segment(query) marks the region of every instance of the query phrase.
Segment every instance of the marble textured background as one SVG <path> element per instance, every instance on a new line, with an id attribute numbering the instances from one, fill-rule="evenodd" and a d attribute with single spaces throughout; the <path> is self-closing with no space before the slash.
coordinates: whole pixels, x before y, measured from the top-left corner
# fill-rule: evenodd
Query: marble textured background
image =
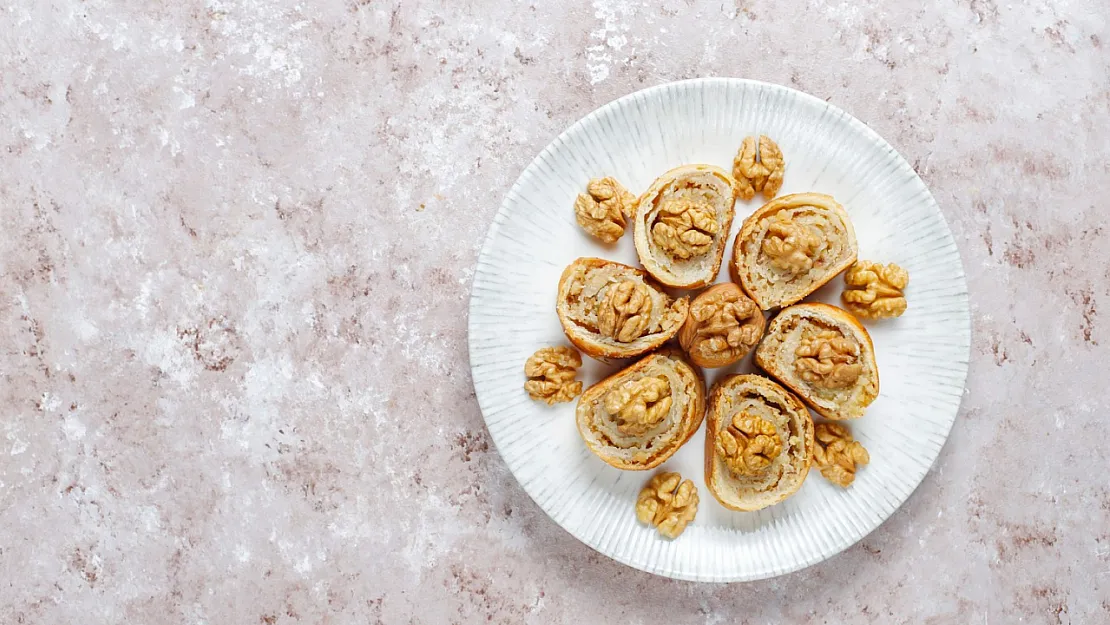
<path id="1" fill-rule="evenodd" d="M 214 0 L 17 0 L 0 8 L 0 623 L 79 623 L 596 623 L 1110 623 L 1110 480 L 1106 472 L 1110 287 L 1110 23 L 1103 0 L 949 0 L 937 3 L 873 0 L 441 2 Z M 606 560 L 559 529 L 528 499 L 492 449 L 469 383 L 465 309 L 476 255 L 501 197 L 527 162 L 558 132 L 599 105 L 644 86 L 703 75 L 742 76 L 787 84 L 828 99 L 871 125 L 912 161 L 940 203 L 964 256 L 974 313 L 972 367 L 961 415 L 934 469 L 910 501 L 873 535 L 831 561 L 786 577 L 752 584 L 698 585 L 653 577 Z"/>

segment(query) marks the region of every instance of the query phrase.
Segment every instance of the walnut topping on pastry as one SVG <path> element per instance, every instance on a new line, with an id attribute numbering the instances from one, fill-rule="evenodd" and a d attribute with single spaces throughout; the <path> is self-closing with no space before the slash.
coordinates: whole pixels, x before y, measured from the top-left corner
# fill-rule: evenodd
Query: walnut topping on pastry
<path id="1" fill-rule="evenodd" d="M 759 417 L 743 412 L 734 415 L 731 424 L 718 434 L 716 450 L 732 473 L 737 476 L 757 474 L 767 468 L 782 451 L 783 447 L 782 441 L 773 424 Z"/>
<path id="2" fill-rule="evenodd" d="M 679 341 L 694 363 L 704 367 L 718 367 L 728 365 L 741 359 L 757 344 L 763 332 L 765 323 L 762 311 L 735 283 L 726 283 L 713 286 L 696 297 L 691 304 L 689 317 L 679 333 Z"/>
<path id="3" fill-rule="evenodd" d="M 611 176 L 592 180 L 588 183 L 586 194 L 578 194 L 574 207 L 576 218 L 580 226 L 592 235 L 606 243 L 612 243 L 618 240 L 624 233 L 627 219 L 632 213 L 636 198 Z"/>
<path id="4" fill-rule="evenodd" d="M 621 342 L 631 342 L 643 335 L 647 329 L 650 321 L 652 309 L 651 293 L 646 285 L 632 280 L 623 280 L 610 287 L 606 296 L 599 300 L 597 313 L 598 327 L 601 334 Z"/>
<path id="5" fill-rule="evenodd" d="M 672 405 L 671 390 L 668 381 L 662 377 L 646 377 L 627 382 L 610 391 L 606 396 L 604 402 L 604 410 L 616 418 L 618 430 L 626 435 L 641 436 L 660 424 L 667 415 Z"/>
<path id="6" fill-rule="evenodd" d="M 847 428 L 837 423 L 820 423 L 815 426 L 816 444 L 814 450 L 814 461 L 823 476 L 834 483 L 846 488 L 852 483 L 858 466 L 869 464 L 870 457 L 867 451 L 859 442 L 854 440 Z"/>
<path id="7" fill-rule="evenodd" d="M 782 187 L 785 163 L 782 152 L 775 142 L 765 135 L 761 135 L 757 144 L 754 137 L 746 137 L 734 160 L 733 176 L 737 183 L 739 196 L 746 200 L 752 199 L 757 191 L 761 191 L 766 199 L 772 199 Z"/>
<path id="8" fill-rule="evenodd" d="M 852 340 L 833 330 L 822 330 L 803 337 L 796 350 L 795 371 L 799 377 L 812 385 L 827 389 L 841 389 L 853 385 L 862 372 L 862 366 L 859 362 L 859 345 Z"/>
<path id="9" fill-rule="evenodd" d="M 689 299 L 685 297 L 674 299 L 643 271 L 623 264 L 596 258 L 579 258 L 567 267 L 560 278 L 556 303 L 556 312 L 567 338 L 584 354 L 597 358 L 629 358 L 639 356 L 656 349 L 676 335 L 688 315 Z"/>
<path id="10" fill-rule="evenodd" d="M 696 486 L 691 480 L 683 480 L 679 473 L 669 472 L 655 475 L 640 492 L 636 505 L 636 514 L 639 521 L 643 523 L 656 526 L 658 532 L 665 537 L 673 539 L 680 535 L 686 527 L 696 516 L 699 499 Z"/>
<path id="11" fill-rule="evenodd" d="M 821 246 L 821 239 L 809 228 L 793 221 L 789 215 L 780 213 L 770 219 L 766 237 L 763 242 L 762 249 L 772 267 L 790 275 L 808 272 L 813 266 L 815 257 Z"/>
<path id="12" fill-rule="evenodd" d="M 844 278 L 847 288 L 841 296 L 846 308 L 858 317 L 871 319 L 898 317 L 906 311 L 907 304 L 903 291 L 908 284 L 909 276 L 906 270 L 893 263 L 885 265 L 868 261 L 859 261 L 845 272 Z"/>
<path id="13" fill-rule="evenodd" d="M 711 204 L 703 199 L 686 196 L 669 198 L 662 203 L 658 217 L 652 228 L 653 241 L 673 258 L 685 260 L 708 253 L 713 246 L 714 236 L 720 230 L 715 210 Z"/>
<path id="14" fill-rule="evenodd" d="M 570 401 L 582 392 L 583 383 L 575 380 L 577 370 L 582 364 L 581 357 L 577 350 L 564 346 L 540 348 L 526 362 L 524 370 L 529 379 L 525 383 L 524 388 L 532 399 L 545 402 L 550 405 L 560 402 Z"/>

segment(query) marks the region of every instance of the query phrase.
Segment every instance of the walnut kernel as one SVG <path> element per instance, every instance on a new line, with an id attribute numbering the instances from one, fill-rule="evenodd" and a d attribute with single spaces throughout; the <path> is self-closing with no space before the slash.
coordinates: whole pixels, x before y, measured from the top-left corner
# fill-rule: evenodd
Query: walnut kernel
<path id="1" fill-rule="evenodd" d="M 854 480 L 857 467 L 868 464 L 870 459 L 867 451 L 859 442 L 854 440 L 847 428 L 839 424 L 826 422 L 815 425 L 815 434 L 814 461 L 823 476 L 842 487 L 848 487 Z"/>
<path id="2" fill-rule="evenodd" d="M 737 191 L 739 196 L 746 200 L 752 199 L 757 191 L 761 191 L 766 199 L 771 200 L 782 187 L 785 163 L 782 152 L 775 142 L 765 135 L 760 135 L 758 143 L 758 151 L 755 138 L 750 136 L 745 138 L 734 160 L 733 175 L 737 183 Z"/>
<path id="3" fill-rule="evenodd" d="M 639 494 L 636 505 L 636 514 L 639 521 L 643 523 L 656 526 L 658 532 L 665 537 L 673 539 L 680 535 L 689 523 L 693 521 L 696 515 L 699 498 L 696 487 L 691 480 L 682 480 L 680 473 L 666 472 L 653 476 Z"/>
<path id="4" fill-rule="evenodd" d="M 712 248 L 714 237 L 720 230 L 715 211 L 707 201 L 688 197 L 673 197 L 666 200 L 660 208 L 659 214 L 652 228 L 653 241 L 672 257 L 685 260 L 708 253 Z"/>
<path id="5" fill-rule="evenodd" d="M 620 342 L 631 342 L 642 336 L 648 328 L 652 310 L 651 292 L 646 285 L 634 280 L 624 280 L 610 286 L 605 296 L 599 298 L 597 315 L 599 332 Z"/>
<path id="6" fill-rule="evenodd" d="M 796 274 L 808 271 L 812 268 L 815 256 L 821 245 L 821 239 L 810 228 L 795 222 L 787 215 L 778 214 L 771 219 L 761 249 L 767 256 L 772 267 L 789 274 Z"/>
<path id="7" fill-rule="evenodd" d="M 716 450 L 734 475 L 756 475 L 769 467 L 776 457 L 780 455 L 783 448 L 782 441 L 775 427 L 771 422 L 745 412 L 735 414 L 730 425 L 719 433 L 716 443 Z"/>
<path id="8" fill-rule="evenodd" d="M 529 379 L 525 383 L 524 388 L 532 399 L 543 401 L 550 405 L 559 402 L 568 402 L 581 393 L 583 384 L 579 381 L 575 381 L 577 370 L 583 364 L 578 350 L 565 346 L 539 348 L 525 363 L 525 372 Z"/>
<path id="9" fill-rule="evenodd" d="M 799 377 L 813 385 L 831 390 L 851 386 L 862 373 L 862 365 L 859 361 L 860 348 L 856 342 L 833 330 L 823 330 L 803 337 L 796 350 L 795 370 Z"/>
<path id="10" fill-rule="evenodd" d="M 671 389 L 668 381 L 661 377 L 646 377 L 635 381 L 627 382 L 611 390 L 604 399 L 604 410 L 617 419 L 617 429 L 628 436 L 641 436 L 660 424 L 670 411 L 672 404 Z"/>
<path id="11" fill-rule="evenodd" d="M 679 341 L 695 364 L 706 367 L 718 367 L 730 364 L 744 357 L 758 343 L 764 328 L 764 316 L 758 306 L 733 283 L 726 283 L 709 288 L 693 300 L 687 320 L 679 333 Z"/>
<path id="12" fill-rule="evenodd" d="M 885 265 L 867 261 L 859 261 L 846 271 L 844 278 L 847 288 L 841 296 L 846 308 L 858 317 L 871 319 L 898 317 L 906 311 L 907 304 L 903 291 L 908 284 L 909 276 L 906 270 L 893 263 Z"/>
<path id="13" fill-rule="evenodd" d="M 577 195 L 574 207 L 576 218 L 580 226 L 592 235 L 606 243 L 614 243 L 624 234 L 628 216 L 631 215 L 635 197 L 612 177 L 589 180 L 586 193 Z"/>

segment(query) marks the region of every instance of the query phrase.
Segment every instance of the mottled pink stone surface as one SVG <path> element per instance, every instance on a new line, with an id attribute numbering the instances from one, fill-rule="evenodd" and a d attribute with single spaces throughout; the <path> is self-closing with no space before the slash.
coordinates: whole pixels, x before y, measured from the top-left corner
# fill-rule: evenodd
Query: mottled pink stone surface
<path id="1" fill-rule="evenodd" d="M 1110 19 L 1105 1 L 855 0 L 522 1 L 14 0 L 0 12 L 0 624 L 75 623 L 281 625 L 502 623 L 743 624 L 1110 624 L 1110 479 L 1108 473 L 1110 302 Z M 973 314 L 971 367 L 963 406 L 947 445 L 918 491 L 883 527 L 843 554 L 795 575 L 751 584 L 701 585 L 663 579 L 616 564 L 575 541 L 534 506 L 493 450 L 470 385 L 466 329 L 469 288 L 479 247 L 504 193 L 529 160 L 561 130 L 607 101 L 652 84 L 706 75 L 749 77 L 793 86 L 831 101 L 872 126 L 912 162 L 939 202 L 964 257 Z"/>

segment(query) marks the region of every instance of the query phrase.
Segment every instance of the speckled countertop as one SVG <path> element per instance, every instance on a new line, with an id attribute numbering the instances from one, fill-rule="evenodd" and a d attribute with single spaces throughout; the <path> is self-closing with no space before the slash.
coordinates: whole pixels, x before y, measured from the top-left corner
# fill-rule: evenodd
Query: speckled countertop
<path id="1" fill-rule="evenodd" d="M 1107 360 L 1110 355 L 1110 14 L 1104 0 L 919 2 L 871 0 L 441 2 L 212 0 L 20 0 L 0 6 L 0 506 L 0 623 L 256 624 L 634 623 L 1110 624 L 1110 479 L 1107 472 Z M 939 201 L 964 257 L 973 308 L 973 354 L 963 407 L 942 456 L 915 495 L 881 528 L 839 557 L 790 576 L 752 584 L 700 585 L 657 578 L 608 561 L 558 528 L 528 499 L 492 448 L 469 382 L 465 311 L 476 255 L 502 196 L 531 157 L 569 124 L 609 100 L 651 84 L 703 75 L 742 76 L 787 84 L 828 99 L 874 127 L 912 162 Z"/>

